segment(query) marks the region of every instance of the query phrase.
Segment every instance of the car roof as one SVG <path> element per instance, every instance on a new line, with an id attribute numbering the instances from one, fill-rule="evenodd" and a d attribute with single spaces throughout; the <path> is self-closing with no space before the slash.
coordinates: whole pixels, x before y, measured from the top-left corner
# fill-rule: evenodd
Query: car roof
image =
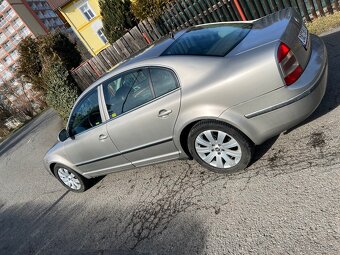
<path id="1" fill-rule="evenodd" d="M 192 30 L 191 29 L 209 25 L 220 24 L 250 23 L 252 22 L 244 22 L 235 21 L 231 22 L 220 22 L 205 24 L 198 25 L 190 27 L 191 28 L 184 29 L 174 34 L 171 33 L 170 35 L 164 38 L 132 55 L 126 60 L 121 62 L 114 67 L 114 69 L 101 77 L 86 89 L 79 98 L 83 97 L 89 91 L 96 87 L 105 81 L 113 76 L 118 74 L 128 66 L 141 62 L 152 59 L 160 57 L 163 52 L 168 48 L 180 37 L 188 31 Z"/>

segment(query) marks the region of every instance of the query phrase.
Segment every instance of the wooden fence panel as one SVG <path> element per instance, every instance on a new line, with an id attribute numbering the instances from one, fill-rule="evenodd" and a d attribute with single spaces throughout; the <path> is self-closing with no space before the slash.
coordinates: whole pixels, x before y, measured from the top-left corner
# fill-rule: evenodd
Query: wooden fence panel
<path id="1" fill-rule="evenodd" d="M 333 14 L 333 11 L 330 0 L 325 0 L 326 5 L 328 12 L 328 13 Z"/>
<path id="2" fill-rule="evenodd" d="M 318 9 L 319 12 L 321 16 L 325 16 L 325 15 L 322 5 L 321 0 L 316 0 L 317 5 Z"/>

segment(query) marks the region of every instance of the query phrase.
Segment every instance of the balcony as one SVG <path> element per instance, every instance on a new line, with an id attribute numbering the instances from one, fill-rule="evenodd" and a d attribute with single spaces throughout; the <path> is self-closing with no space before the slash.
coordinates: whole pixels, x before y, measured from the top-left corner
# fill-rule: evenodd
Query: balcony
<path id="1" fill-rule="evenodd" d="M 7 81 L 11 79 L 13 75 L 12 74 L 11 72 L 5 71 L 2 73 L 2 77 L 4 80 L 8 80 Z"/>
<path id="2" fill-rule="evenodd" d="M 9 37 L 16 31 L 11 27 L 10 27 L 6 30 L 4 30 L 4 34 L 8 37 Z"/>
<path id="3" fill-rule="evenodd" d="M 23 25 L 23 23 L 20 19 L 16 19 L 12 24 L 13 28 L 17 30 Z"/>
<path id="4" fill-rule="evenodd" d="M 0 58 L 4 57 L 6 54 L 7 54 L 5 50 L 1 49 L 0 50 Z M 1 71 L 1 70 L 0 69 L 0 71 Z"/>
<path id="5" fill-rule="evenodd" d="M 7 37 L 3 35 L 1 36 L 0 37 L 0 44 L 1 44 L 6 41 Z"/>
<path id="6" fill-rule="evenodd" d="M 4 61 L 6 66 L 9 66 L 13 64 L 14 62 L 11 58 L 7 57 L 6 58 Z"/>
<path id="7" fill-rule="evenodd" d="M 6 23 L 7 25 L 7 20 L 3 19 L 0 21 L 0 27 L 3 27 Z"/>
<path id="8" fill-rule="evenodd" d="M 24 38 L 31 34 L 30 30 L 26 27 L 25 28 L 20 30 L 18 34 L 23 38 Z"/>
<path id="9" fill-rule="evenodd" d="M 3 47 L 8 53 L 10 51 L 14 48 L 12 44 L 6 43 L 8 44 L 4 44 Z"/>
<path id="10" fill-rule="evenodd" d="M 3 1 L 0 5 L 0 12 L 4 10 L 8 7 L 8 5 L 7 1 Z"/>
<path id="11" fill-rule="evenodd" d="M 19 57 L 19 55 L 17 51 L 13 51 L 15 52 L 10 53 L 10 55 L 14 61 L 18 59 Z M 15 71 L 15 67 L 13 65 L 13 67 Z"/>
<path id="12" fill-rule="evenodd" d="M 15 44 L 15 46 L 19 44 L 21 40 L 22 39 L 12 39 L 11 41 L 14 46 Z"/>
<path id="13" fill-rule="evenodd" d="M 16 16 L 13 10 L 11 9 L 4 14 L 4 19 L 8 21 L 9 21 L 15 17 L 16 17 Z"/>

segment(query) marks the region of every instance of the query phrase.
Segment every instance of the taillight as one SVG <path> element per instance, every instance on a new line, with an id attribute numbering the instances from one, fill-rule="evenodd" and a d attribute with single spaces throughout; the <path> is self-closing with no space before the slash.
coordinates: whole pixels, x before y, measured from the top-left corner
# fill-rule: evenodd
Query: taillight
<path id="1" fill-rule="evenodd" d="M 296 81 L 297 81 L 303 72 L 302 68 L 299 64 L 294 54 L 286 44 L 282 43 L 279 46 L 277 54 L 278 59 L 280 68 L 283 74 L 284 79 L 287 86 L 290 85 Z"/>

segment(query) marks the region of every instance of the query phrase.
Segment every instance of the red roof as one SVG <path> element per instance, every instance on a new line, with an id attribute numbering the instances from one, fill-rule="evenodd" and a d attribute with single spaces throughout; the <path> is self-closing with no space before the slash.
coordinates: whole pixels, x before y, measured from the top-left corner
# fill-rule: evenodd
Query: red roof
<path id="1" fill-rule="evenodd" d="M 47 0 L 47 1 L 53 10 L 59 9 L 58 8 L 63 6 L 72 1 L 73 0 Z"/>

